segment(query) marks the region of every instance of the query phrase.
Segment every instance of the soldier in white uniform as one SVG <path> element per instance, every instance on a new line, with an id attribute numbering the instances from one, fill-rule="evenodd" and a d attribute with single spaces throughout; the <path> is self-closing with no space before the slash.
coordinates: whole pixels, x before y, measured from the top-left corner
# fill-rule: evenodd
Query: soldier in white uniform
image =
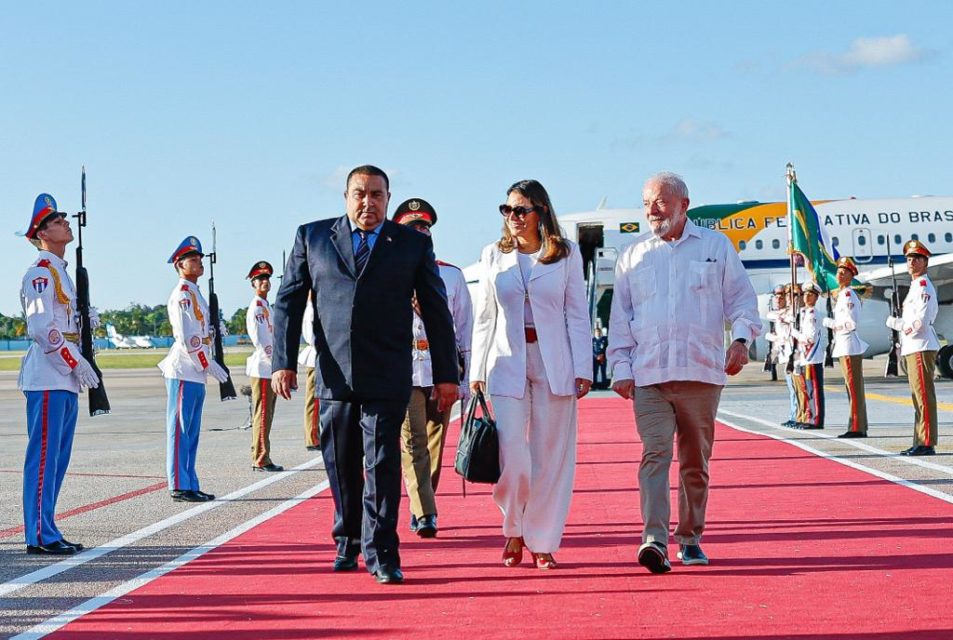
<path id="1" fill-rule="evenodd" d="M 297 364 L 305 366 L 307 380 L 304 413 L 304 435 L 306 450 L 311 451 L 320 451 L 319 426 L 319 415 L 320 401 L 316 396 L 316 381 L 315 377 L 316 353 L 314 346 L 314 313 L 313 298 L 309 290 L 308 303 L 303 316 L 302 337 L 306 345 L 299 355 Z"/>
<path id="2" fill-rule="evenodd" d="M 928 259 L 931 255 L 927 247 L 917 240 L 910 240 L 904 247 L 907 269 L 911 277 L 911 285 L 902 305 L 902 317 L 887 316 L 887 326 L 899 332 L 901 339 L 901 354 L 904 358 L 915 411 L 914 435 L 913 446 L 900 453 L 911 456 L 934 455 L 938 437 L 936 396 L 934 382 L 935 365 L 939 343 L 933 324 L 938 312 L 936 291 L 927 274 Z"/>
<path id="3" fill-rule="evenodd" d="M 868 425 L 862 364 L 862 356 L 869 345 L 861 339 L 857 331 L 862 307 L 861 297 L 850 287 L 852 280 L 858 273 L 858 268 L 852 259 L 846 256 L 838 259 L 836 276 L 839 286 L 835 294 L 836 298 L 832 317 L 824 318 L 823 326 L 833 329 L 834 343 L 832 355 L 839 360 L 850 402 L 850 414 L 848 418 L 848 430 L 837 437 L 844 438 L 867 438 Z"/>
<path id="4" fill-rule="evenodd" d="M 21 302 L 31 343 L 21 365 L 18 387 L 26 397 L 28 441 L 25 458 L 23 484 L 24 529 L 27 554 L 72 555 L 83 549 L 83 545 L 66 540 L 55 523 L 56 503 L 69 463 L 78 412 L 78 393 L 82 388 L 99 387 L 98 375 L 80 353 L 74 285 L 67 272 L 67 263 L 64 259 L 66 245 L 74 239 L 65 213 L 57 211 L 55 201 L 49 194 L 40 194 L 36 199 L 29 227 L 24 234 L 39 250 L 39 254 L 22 279 Z"/>
<path id="5" fill-rule="evenodd" d="M 165 379 L 168 393 L 167 414 L 167 455 L 166 466 L 169 490 L 174 501 L 189 502 L 201 502 L 213 500 L 215 496 L 201 491 L 195 468 L 205 394 L 206 378 L 210 373 L 219 383 L 228 380 L 228 373 L 213 360 L 211 353 L 210 317 L 207 303 L 197 286 L 197 281 L 204 273 L 203 254 L 200 242 L 195 236 L 185 238 L 169 259 L 179 275 L 179 280 L 167 303 L 168 315 L 173 330 L 174 342 L 167 356 L 158 365 Z"/>
<path id="6" fill-rule="evenodd" d="M 823 385 L 823 375 L 825 352 L 822 337 L 822 324 L 817 312 L 816 305 L 821 291 L 819 286 L 811 281 L 802 286 L 803 298 L 803 307 L 800 312 L 800 327 L 792 332 L 798 346 L 797 365 L 802 369 L 804 384 L 804 404 L 801 421 L 798 427 L 805 429 L 824 429 L 825 401 Z"/>
<path id="7" fill-rule="evenodd" d="M 767 313 L 767 319 L 774 323 L 774 331 L 765 334 L 765 339 L 771 342 L 777 365 L 784 372 L 785 380 L 789 393 L 789 404 L 790 408 L 788 419 L 780 426 L 791 427 L 796 427 L 798 420 L 798 406 L 797 394 L 792 373 L 787 370 L 788 364 L 793 351 L 792 331 L 794 319 L 791 301 L 791 286 L 789 282 L 781 288 L 775 299 L 776 308 Z"/>
<path id="8" fill-rule="evenodd" d="M 266 261 L 259 261 L 251 268 L 247 276 L 255 293 L 246 313 L 246 329 L 255 349 L 246 362 L 246 375 L 250 378 L 251 394 L 253 408 L 251 453 L 252 457 L 252 469 L 256 471 L 275 472 L 284 470 L 282 466 L 273 463 L 270 456 L 270 435 L 274 414 L 276 394 L 271 388 L 273 335 L 270 306 L 267 297 L 271 287 L 272 265 Z"/>
<path id="9" fill-rule="evenodd" d="M 411 508 L 410 529 L 421 537 L 430 538 L 437 535 L 437 511 L 435 496 L 440 476 L 441 462 L 451 410 L 440 412 L 431 396 L 433 386 L 429 346 L 422 319 L 415 311 L 413 323 L 413 387 L 406 417 L 401 430 L 403 446 L 402 457 L 402 469 Z M 447 300 L 453 319 L 457 350 L 462 360 L 461 380 L 468 380 L 472 324 L 472 312 L 470 296 L 461 269 L 437 259 L 439 271 L 447 292 Z M 398 206 L 393 217 L 394 222 L 410 226 L 420 232 L 430 235 L 430 229 L 436 222 L 437 216 L 432 206 L 421 198 L 412 198 Z M 469 387 L 464 382 L 459 389 L 464 404 L 469 393 Z"/>

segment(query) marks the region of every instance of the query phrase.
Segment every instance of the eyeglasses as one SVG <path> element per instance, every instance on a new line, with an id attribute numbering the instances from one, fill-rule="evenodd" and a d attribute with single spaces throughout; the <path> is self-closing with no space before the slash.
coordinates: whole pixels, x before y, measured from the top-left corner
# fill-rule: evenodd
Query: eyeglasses
<path id="1" fill-rule="evenodd" d="M 529 214 L 533 212 L 538 212 L 541 208 L 538 206 L 534 206 L 526 207 L 522 206 L 512 207 L 506 204 L 499 205 L 500 214 L 506 217 L 513 215 L 520 219 L 524 218 Z"/>

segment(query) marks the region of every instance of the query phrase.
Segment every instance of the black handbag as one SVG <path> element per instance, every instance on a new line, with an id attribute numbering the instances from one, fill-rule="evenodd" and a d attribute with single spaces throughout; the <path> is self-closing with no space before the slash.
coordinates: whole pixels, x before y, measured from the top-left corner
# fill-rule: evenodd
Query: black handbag
<path id="1" fill-rule="evenodd" d="M 471 399 L 465 419 L 462 424 L 455 457 L 454 470 L 467 481 L 478 483 L 496 483 L 500 477 L 499 444 L 495 421 L 489 410 L 483 392 L 477 391 Z M 478 417 L 476 411 L 479 405 L 482 415 Z"/>

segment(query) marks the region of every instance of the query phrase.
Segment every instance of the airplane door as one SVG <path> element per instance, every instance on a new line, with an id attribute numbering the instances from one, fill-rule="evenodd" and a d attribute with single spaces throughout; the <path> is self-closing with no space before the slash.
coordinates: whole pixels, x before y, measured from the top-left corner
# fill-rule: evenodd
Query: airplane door
<path id="1" fill-rule="evenodd" d="M 871 231 L 867 228 L 857 228 L 852 231 L 853 257 L 856 262 L 861 263 L 870 262 L 873 258 L 873 247 Z"/>

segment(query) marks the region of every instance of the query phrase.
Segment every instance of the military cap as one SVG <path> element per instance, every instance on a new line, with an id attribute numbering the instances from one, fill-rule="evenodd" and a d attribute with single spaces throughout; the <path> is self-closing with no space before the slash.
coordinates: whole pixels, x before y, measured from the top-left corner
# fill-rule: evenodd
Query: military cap
<path id="1" fill-rule="evenodd" d="M 913 254 L 928 258 L 932 255 L 924 244 L 918 240 L 912 239 L 905 244 L 903 250 L 905 256 Z"/>
<path id="2" fill-rule="evenodd" d="M 255 263 L 245 278 L 252 280 L 263 277 L 271 277 L 274 272 L 272 265 L 266 261 L 260 261 Z"/>
<path id="3" fill-rule="evenodd" d="M 810 292 L 819 295 L 822 293 L 821 289 L 814 281 L 808 281 L 803 284 L 802 288 L 802 292 L 806 293 Z"/>
<path id="4" fill-rule="evenodd" d="M 31 240 L 35 239 L 37 232 L 44 222 L 53 216 L 67 217 L 65 213 L 57 211 L 57 204 L 54 198 L 50 194 L 42 193 L 37 196 L 35 201 L 33 211 L 29 225 L 27 229 L 22 235 Z"/>
<path id="5" fill-rule="evenodd" d="M 183 258 L 192 254 L 197 254 L 204 257 L 204 255 L 200 241 L 195 236 L 187 236 L 180 244 L 169 259 L 167 263 L 174 264 Z"/>
<path id="6" fill-rule="evenodd" d="M 397 207 L 393 216 L 393 221 L 399 224 L 410 225 L 408 224 L 423 223 L 432 226 L 436 224 L 437 219 L 437 215 L 433 207 L 426 201 L 420 198 L 412 198 L 403 202 Z"/>
<path id="7" fill-rule="evenodd" d="M 782 295 L 785 293 L 786 289 L 786 285 L 780 284 L 775 287 L 773 291 L 774 295 Z"/>
<path id="8" fill-rule="evenodd" d="M 839 258 L 835 265 L 839 268 L 843 268 L 853 273 L 854 276 L 858 275 L 859 271 L 858 268 L 852 258 L 846 256 Z"/>

